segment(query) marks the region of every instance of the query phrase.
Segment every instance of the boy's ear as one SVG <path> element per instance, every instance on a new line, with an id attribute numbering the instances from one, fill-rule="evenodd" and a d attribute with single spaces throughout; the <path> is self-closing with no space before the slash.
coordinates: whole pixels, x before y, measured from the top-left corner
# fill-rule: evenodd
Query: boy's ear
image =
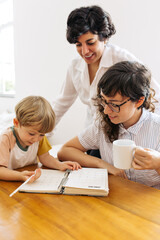
<path id="1" fill-rule="evenodd" d="M 138 109 L 143 103 L 144 103 L 145 97 L 144 96 L 140 97 L 141 98 L 137 101 L 136 105 Z"/>
<path id="2" fill-rule="evenodd" d="M 19 122 L 17 118 L 14 118 L 13 121 L 14 126 L 17 127 L 19 126 Z"/>

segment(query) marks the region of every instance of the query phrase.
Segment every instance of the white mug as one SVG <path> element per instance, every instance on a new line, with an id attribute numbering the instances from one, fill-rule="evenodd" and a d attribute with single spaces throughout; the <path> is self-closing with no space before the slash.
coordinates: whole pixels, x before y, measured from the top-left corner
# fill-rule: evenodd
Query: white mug
<path id="1" fill-rule="evenodd" d="M 136 146 L 134 141 L 127 139 L 118 139 L 120 140 L 115 140 L 113 143 L 113 162 L 115 167 L 121 169 L 127 169 L 131 168 L 131 164 L 133 159 L 134 151 Z"/>

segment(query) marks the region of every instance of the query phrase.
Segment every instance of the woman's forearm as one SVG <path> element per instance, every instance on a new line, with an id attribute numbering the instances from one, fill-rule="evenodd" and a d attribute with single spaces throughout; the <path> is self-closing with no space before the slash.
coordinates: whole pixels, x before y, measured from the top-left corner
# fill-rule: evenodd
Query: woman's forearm
<path id="1" fill-rule="evenodd" d="M 113 174 L 115 167 L 101 159 L 93 156 L 89 155 L 82 151 L 73 147 L 62 147 L 58 153 L 58 156 L 59 160 L 64 161 L 75 161 L 79 163 L 82 167 L 99 168 L 105 168 L 107 169 L 109 173 Z"/>
<path id="2" fill-rule="evenodd" d="M 58 159 L 62 161 L 74 161 L 78 162 L 81 166 L 88 167 L 99 167 L 99 159 L 95 157 L 88 155 L 84 152 L 83 152 L 80 150 L 73 147 L 62 147 L 58 153 Z"/>

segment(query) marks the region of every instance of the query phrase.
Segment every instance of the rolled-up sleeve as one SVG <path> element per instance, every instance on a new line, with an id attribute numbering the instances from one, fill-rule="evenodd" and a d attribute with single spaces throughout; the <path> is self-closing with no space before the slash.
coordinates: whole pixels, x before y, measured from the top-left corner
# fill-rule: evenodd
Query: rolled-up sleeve
<path id="1" fill-rule="evenodd" d="M 97 122 L 96 120 L 93 124 L 83 130 L 78 136 L 78 138 L 83 147 L 87 150 L 92 149 L 99 149 L 99 145 L 100 133 L 99 128 L 100 128 L 98 120 Z"/>

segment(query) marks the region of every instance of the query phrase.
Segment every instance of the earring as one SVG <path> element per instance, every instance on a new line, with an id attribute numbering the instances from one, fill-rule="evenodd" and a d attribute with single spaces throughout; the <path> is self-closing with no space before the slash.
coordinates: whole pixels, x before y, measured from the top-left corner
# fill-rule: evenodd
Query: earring
<path id="1" fill-rule="evenodd" d="M 107 40 L 105 40 L 104 42 L 104 46 L 105 48 L 107 44 Z"/>

